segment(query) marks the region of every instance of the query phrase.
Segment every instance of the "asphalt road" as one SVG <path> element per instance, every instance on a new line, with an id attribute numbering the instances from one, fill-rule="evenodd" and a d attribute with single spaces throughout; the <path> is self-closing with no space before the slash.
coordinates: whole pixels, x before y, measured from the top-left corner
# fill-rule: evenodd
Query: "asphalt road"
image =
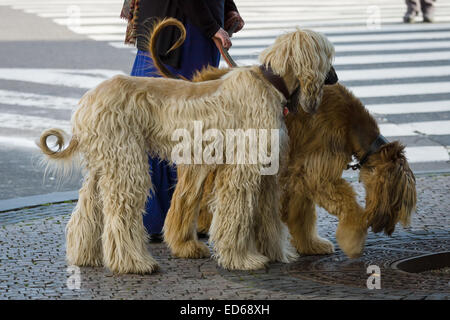
<path id="1" fill-rule="evenodd" d="M 0 5 L 0 13 L 3 17 L 0 21 L 0 68 L 29 69 L 39 69 L 43 71 L 42 76 L 46 76 L 45 69 L 68 69 L 74 72 L 78 70 L 108 70 L 129 73 L 132 67 L 134 56 L 131 50 L 117 49 L 104 42 L 95 41 L 70 31 L 66 27 L 55 24 L 51 20 Z M 7 138 L 14 138 L 18 142 L 5 141 L 0 138 L 0 199 L 5 199 L 63 191 L 77 190 L 80 186 L 81 175 L 75 173 L 71 179 L 61 181 L 51 173 L 44 178 L 44 168 L 40 164 L 40 156 L 36 148 L 32 148 L 33 133 L 37 133 L 21 127 L 15 128 L 5 127 L 0 123 L 0 136 Z M 25 81 L 0 79 L 0 90 L 52 96 L 78 99 L 89 89 L 63 85 Z M 10 104 L 8 100 L 1 100 L 0 105 L 0 112 L 22 116 L 36 116 L 44 118 L 48 117 L 57 120 L 70 120 L 71 110 L 62 105 L 60 109 L 50 109 Z M 35 139 L 40 136 L 36 134 Z"/>
<path id="2" fill-rule="evenodd" d="M 307 0 L 262 1 L 237 0 L 237 5 L 246 22 L 245 28 L 233 38 L 232 56 L 242 65 L 257 63 L 257 53 L 272 42 L 277 35 L 298 25 L 324 32 L 335 45 L 336 53 L 335 67 L 343 84 L 349 86 L 375 116 L 383 133 L 390 140 L 399 140 L 407 145 L 407 154 L 414 171 L 450 171 L 449 155 L 450 133 L 450 3 L 438 2 L 436 23 L 407 25 L 400 23 L 405 4 L 384 0 L 376 1 L 377 6 L 368 6 L 356 0 L 316 1 L 313 8 Z M 80 174 L 58 184 L 58 178 L 50 174 L 44 179 L 44 169 L 39 166 L 39 155 L 34 143 L 44 129 L 55 126 L 70 129 L 70 115 L 81 95 L 101 81 L 119 73 L 130 74 L 136 51 L 122 46 L 125 24 L 118 16 L 123 1 L 83 0 L 0 0 L 0 115 L 0 200 L 61 191 L 77 190 L 80 186 Z M 377 27 L 377 16 L 382 24 Z"/>

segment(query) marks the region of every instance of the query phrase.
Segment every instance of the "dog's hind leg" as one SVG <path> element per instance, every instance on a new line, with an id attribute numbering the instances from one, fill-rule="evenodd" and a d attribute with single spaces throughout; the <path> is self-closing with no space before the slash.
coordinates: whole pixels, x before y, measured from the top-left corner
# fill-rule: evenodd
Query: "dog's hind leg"
<path id="1" fill-rule="evenodd" d="M 276 176 L 261 176 L 261 189 L 259 194 L 258 209 L 255 217 L 256 223 L 256 238 L 259 251 L 268 256 L 271 261 L 278 261 L 286 263 L 295 261 L 298 257 L 298 255 L 292 246 L 289 240 L 290 237 L 288 229 L 281 219 L 279 201 L 279 190 Z"/>
<path id="2" fill-rule="evenodd" d="M 79 194 L 79 198 L 76 206 L 66 227 L 66 251 L 67 261 L 69 265 L 86 266 L 102 266 L 102 249 L 101 245 L 102 223 L 102 214 L 97 182 L 98 182 L 98 177 L 94 169 L 88 171 Z"/>
<path id="3" fill-rule="evenodd" d="M 305 196 L 306 192 L 301 189 L 302 181 L 295 175 L 293 175 L 296 180 L 297 188 L 287 190 L 286 189 L 282 199 L 282 220 L 288 225 L 292 239 L 292 243 L 300 254 L 311 255 L 329 254 L 334 252 L 334 246 L 330 241 L 319 236 L 317 231 L 316 222 L 317 217 L 316 215 L 315 206 L 311 199 L 310 199 Z"/>
<path id="4" fill-rule="evenodd" d="M 172 198 L 171 205 L 164 224 L 164 238 L 174 255 L 181 258 L 200 258 L 209 257 L 210 253 L 208 247 L 197 239 L 197 226 L 196 222 L 198 217 L 200 202 L 202 198 L 204 183 L 210 171 L 207 167 L 193 165 L 191 166 L 178 166 L 178 178 L 177 185 Z"/>
<path id="5" fill-rule="evenodd" d="M 214 243 L 215 255 L 219 265 L 227 269 L 244 270 L 254 270 L 263 268 L 269 259 L 258 251 L 255 239 L 255 219 L 254 215 L 257 207 L 257 195 L 259 190 L 260 176 L 259 169 L 248 166 L 236 165 L 225 165 L 218 168 L 215 183 L 215 189 L 213 205 L 214 209 L 213 218 L 210 230 L 210 240 Z"/>
<path id="6" fill-rule="evenodd" d="M 134 142 L 131 136 L 125 136 L 126 141 L 114 141 L 107 144 L 108 150 L 102 150 L 102 154 L 113 158 L 103 159 L 102 164 L 103 169 L 99 184 L 103 201 L 104 228 L 102 237 L 104 265 L 115 273 L 135 273 L 140 274 L 151 273 L 157 270 L 158 265 L 147 249 L 148 236 L 143 223 L 143 215 L 148 191 L 152 185 L 149 175 L 149 167 L 144 143 Z"/>
<path id="7" fill-rule="evenodd" d="M 356 195 L 353 189 L 349 183 L 340 177 L 339 179 L 327 183 L 320 186 L 314 197 L 318 204 L 330 213 L 337 216 L 340 219 L 336 233 L 336 238 L 340 247 L 349 258 L 355 258 L 361 255 L 364 248 L 365 241 L 367 234 L 367 223 L 364 216 L 364 209 L 356 202 Z"/>

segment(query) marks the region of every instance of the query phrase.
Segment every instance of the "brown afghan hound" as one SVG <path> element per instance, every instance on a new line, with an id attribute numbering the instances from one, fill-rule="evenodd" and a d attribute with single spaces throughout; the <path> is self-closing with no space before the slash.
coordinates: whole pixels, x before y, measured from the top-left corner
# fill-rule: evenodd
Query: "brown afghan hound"
<path id="1" fill-rule="evenodd" d="M 336 235 L 339 246 L 350 257 L 357 257 L 362 253 L 368 228 L 371 227 L 373 232 L 383 231 L 389 235 L 393 232 L 397 223 L 408 224 L 416 203 L 415 178 L 404 155 L 404 146 L 397 141 L 382 144 L 373 150 L 373 142 L 379 140 L 380 132 L 377 123 L 357 98 L 342 85 L 338 84 L 331 86 L 325 86 L 322 100 L 316 114 L 305 113 L 300 107 L 298 114 L 288 114 L 286 120 L 290 143 L 288 165 L 284 167 L 280 177 L 281 199 L 281 215 L 284 222 L 288 225 L 294 246 L 301 254 L 326 254 L 334 252 L 333 243 L 317 235 L 315 205 L 319 205 L 339 219 Z M 195 178 L 195 174 L 186 175 L 186 167 L 179 167 L 179 178 L 170 209 L 179 211 L 176 222 L 173 218 L 166 221 L 165 230 L 176 227 L 179 234 L 184 234 L 188 226 L 192 229 L 192 220 L 196 215 L 197 207 L 191 206 L 183 207 L 183 198 Z M 366 192 L 366 205 L 363 209 L 357 202 L 355 193 L 350 184 L 342 178 L 342 174 L 352 160 L 352 156 L 364 161 L 360 169 L 360 180 L 364 184 Z M 208 232 L 212 217 L 209 211 L 208 204 L 218 182 L 212 172 L 205 183 L 203 197 L 199 203 L 200 209 L 197 230 L 203 233 Z M 211 80 L 226 74 L 227 70 L 210 68 L 196 75 L 194 81 Z M 175 251 L 179 256 L 183 256 L 185 243 L 179 242 Z M 261 197 L 268 196 L 267 190 L 261 190 Z"/>

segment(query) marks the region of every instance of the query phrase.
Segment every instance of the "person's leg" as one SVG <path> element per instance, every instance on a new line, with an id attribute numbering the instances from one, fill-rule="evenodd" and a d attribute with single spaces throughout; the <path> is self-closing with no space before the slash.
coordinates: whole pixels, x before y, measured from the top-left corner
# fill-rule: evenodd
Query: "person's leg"
<path id="1" fill-rule="evenodd" d="M 423 22 L 430 23 L 432 23 L 434 19 L 434 12 L 435 8 L 434 3 L 435 5 L 435 0 L 421 0 L 421 8 L 423 16 Z"/>
<path id="2" fill-rule="evenodd" d="M 167 212 L 170 206 L 170 202 L 172 197 L 174 186 L 176 183 L 176 174 L 173 173 L 174 167 L 165 161 L 162 161 L 158 158 L 153 158 L 149 157 L 148 159 L 150 170 L 150 175 L 153 182 L 154 189 L 149 198 L 147 198 L 145 211 L 146 213 L 143 218 L 143 222 L 150 237 L 150 242 L 162 242 L 162 230 Z"/>
<path id="3" fill-rule="evenodd" d="M 407 6 L 407 10 L 405 14 L 403 19 L 405 23 L 413 23 L 415 18 L 419 13 L 421 10 L 421 5 L 420 0 L 405 0 Z"/>

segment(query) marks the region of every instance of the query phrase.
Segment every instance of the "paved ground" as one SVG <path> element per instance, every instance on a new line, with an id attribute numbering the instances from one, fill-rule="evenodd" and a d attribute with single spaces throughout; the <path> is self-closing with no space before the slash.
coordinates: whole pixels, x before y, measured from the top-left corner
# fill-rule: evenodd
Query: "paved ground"
<path id="1" fill-rule="evenodd" d="M 416 177 L 419 199 L 417 211 L 409 228 L 398 228 L 392 237 L 370 234 L 364 254 L 360 259 L 348 260 L 339 249 L 331 256 L 305 256 L 291 264 L 272 264 L 265 270 L 250 272 L 230 272 L 220 268 L 210 259 L 186 260 L 173 258 L 164 244 L 150 244 L 149 249 L 160 263 L 161 272 L 151 275 L 126 275 L 114 276 L 105 268 L 83 268 L 79 270 L 80 288 L 75 290 L 77 270 L 68 267 L 65 261 L 64 228 L 75 203 L 64 203 L 0 213 L 0 299 L 68 299 L 72 298 L 91 299 L 329 299 L 450 299 L 450 274 L 430 272 L 411 274 L 392 269 L 391 264 L 397 260 L 423 254 L 450 250 L 450 222 L 449 207 L 450 175 L 429 175 Z M 335 242 L 334 234 L 337 219 L 319 210 L 319 233 Z M 378 265 L 381 271 L 381 289 L 368 290 L 366 283 L 369 276 L 366 269 L 370 265 Z M 353 182 L 361 200 L 363 196 L 359 183 Z"/>

